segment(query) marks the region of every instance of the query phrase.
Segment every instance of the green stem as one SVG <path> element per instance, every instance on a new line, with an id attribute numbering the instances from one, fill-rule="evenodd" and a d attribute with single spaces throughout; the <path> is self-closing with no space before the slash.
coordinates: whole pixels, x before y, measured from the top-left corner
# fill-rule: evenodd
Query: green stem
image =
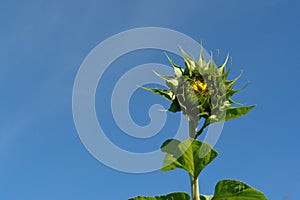
<path id="1" fill-rule="evenodd" d="M 196 178 L 191 175 L 190 176 L 191 192 L 192 200 L 200 200 L 199 186 L 198 182 L 198 178 Z"/>
<path id="2" fill-rule="evenodd" d="M 204 130 L 207 126 L 205 123 L 197 133 L 196 131 L 195 138 L 196 140 L 197 138 L 197 137 L 201 135 Z"/>
<path id="3" fill-rule="evenodd" d="M 190 179 L 191 191 L 192 200 L 200 200 L 199 186 L 198 181 L 198 177 L 194 177 L 193 175 L 189 174 L 190 175 Z M 196 128 L 197 130 L 197 125 L 196 127 L 194 122 L 193 124 L 193 121 L 189 121 L 189 134 L 192 139 L 196 139 L 197 133 Z"/>
<path id="4" fill-rule="evenodd" d="M 190 138 L 197 139 L 195 138 L 197 133 L 196 130 L 197 127 L 196 127 L 194 122 L 191 120 L 189 120 L 189 134 Z"/>

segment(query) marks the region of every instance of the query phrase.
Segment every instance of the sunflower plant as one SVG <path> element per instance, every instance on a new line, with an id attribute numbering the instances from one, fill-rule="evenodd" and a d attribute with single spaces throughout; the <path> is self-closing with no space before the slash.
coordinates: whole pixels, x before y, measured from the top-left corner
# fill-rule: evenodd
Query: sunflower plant
<path id="1" fill-rule="evenodd" d="M 161 149 L 165 156 L 164 162 L 161 171 L 167 171 L 180 168 L 186 171 L 190 176 L 191 195 L 181 192 L 177 192 L 166 195 L 151 197 L 139 196 L 128 200 L 226 200 L 267 200 L 266 196 L 261 192 L 242 182 L 234 180 L 221 180 L 216 185 L 214 195 L 203 195 L 199 193 L 198 177 L 202 170 L 218 156 L 218 152 L 208 144 L 197 139 L 210 124 L 227 121 L 244 116 L 255 107 L 254 105 L 248 106 L 244 106 L 240 103 L 233 100 L 232 97 L 247 86 L 240 89 L 234 89 L 233 87 L 236 82 L 241 76 L 241 75 L 229 81 L 228 77 L 232 65 L 231 61 L 229 70 L 225 69 L 228 64 L 229 56 L 227 56 L 225 60 L 221 65 L 217 65 L 217 60 L 211 55 L 209 60 L 205 59 L 202 46 L 201 48 L 199 60 L 196 60 L 190 56 L 182 49 L 181 50 L 185 65 L 185 69 L 176 64 L 167 56 L 168 59 L 174 70 L 174 76 L 164 76 L 155 72 L 158 76 L 164 80 L 169 89 L 151 88 L 141 87 L 144 89 L 161 96 L 171 102 L 168 112 L 180 112 L 187 117 L 189 125 L 189 132 L 188 137 L 185 141 L 180 141 L 173 139 L 169 139 L 162 144 Z"/>

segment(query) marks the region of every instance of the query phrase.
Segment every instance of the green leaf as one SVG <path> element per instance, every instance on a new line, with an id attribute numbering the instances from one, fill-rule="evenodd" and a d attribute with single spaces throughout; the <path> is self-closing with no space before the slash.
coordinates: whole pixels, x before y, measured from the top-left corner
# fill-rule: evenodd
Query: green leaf
<path id="1" fill-rule="evenodd" d="M 171 139 L 173 140 L 168 140 L 161 145 L 161 149 L 166 155 L 161 171 L 166 171 L 173 170 L 177 168 L 181 168 L 185 170 L 194 177 L 198 177 L 200 173 L 213 159 L 217 157 L 218 153 L 208 144 L 200 141 L 189 138 L 187 140 L 180 142 L 177 140 Z"/>
<path id="2" fill-rule="evenodd" d="M 223 112 L 218 113 L 218 116 L 214 115 L 212 115 L 208 118 L 206 119 L 204 123 L 204 127 L 206 127 L 211 124 L 218 122 L 221 122 L 230 120 L 241 117 L 245 115 L 251 111 L 255 106 L 256 105 L 251 105 L 253 106 L 244 106 L 228 108 L 226 109 L 226 113 L 221 113 Z M 227 115 L 224 115 L 225 114 Z"/>
<path id="3" fill-rule="evenodd" d="M 166 195 L 151 197 L 140 196 L 133 198 L 127 199 L 130 200 L 190 200 L 190 196 L 188 194 L 181 192 L 177 192 L 173 193 Z"/>
<path id="4" fill-rule="evenodd" d="M 230 108 L 226 109 L 226 114 L 225 121 L 230 120 L 241 117 L 241 116 L 245 115 L 252 110 L 255 106 L 254 105 L 252 106 L 246 106 Z"/>
<path id="5" fill-rule="evenodd" d="M 213 196 L 214 195 L 201 195 L 200 193 L 200 200 L 212 200 Z"/>
<path id="6" fill-rule="evenodd" d="M 211 200 L 267 200 L 266 196 L 261 192 L 242 182 L 234 180 L 222 180 L 217 183 L 214 196 Z"/>
<path id="7" fill-rule="evenodd" d="M 159 95 L 170 101 L 172 101 L 175 97 L 175 96 L 172 91 L 168 90 L 158 89 L 153 88 L 149 88 L 141 86 L 141 88 L 154 93 Z"/>

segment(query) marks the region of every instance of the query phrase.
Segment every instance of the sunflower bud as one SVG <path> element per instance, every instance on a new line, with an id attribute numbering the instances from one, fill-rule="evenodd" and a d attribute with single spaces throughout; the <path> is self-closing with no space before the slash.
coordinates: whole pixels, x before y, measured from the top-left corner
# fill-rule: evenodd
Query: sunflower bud
<path id="1" fill-rule="evenodd" d="M 230 70 L 226 71 L 226 67 L 228 60 L 228 56 L 222 65 L 218 66 L 211 56 L 210 60 L 206 62 L 202 50 L 198 62 L 192 58 L 182 50 L 182 54 L 185 62 L 185 69 L 177 65 L 168 57 L 168 58 L 174 69 L 174 77 L 163 76 L 159 74 L 156 74 L 166 81 L 166 85 L 170 88 L 167 90 L 148 88 L 143 88 L 164 97 L 172 103 L 168 111 L 175 112 L 183 111 L 181 112 L 188 117 L 188 120 L 194 124 L 194 128 L 198 127 L 199 119 L 204 118 L 204 127 L 216 122 L 219 122 L 229 120 L 240 117 L 248 113 L 254 106 L 240 106 L 241 104 L 232 100 L 233 95 L 243 89 L 235 90 L 233 88 L 234 83 L 241 77 L 239 76 L 233 80 L 227 80 Z"/>

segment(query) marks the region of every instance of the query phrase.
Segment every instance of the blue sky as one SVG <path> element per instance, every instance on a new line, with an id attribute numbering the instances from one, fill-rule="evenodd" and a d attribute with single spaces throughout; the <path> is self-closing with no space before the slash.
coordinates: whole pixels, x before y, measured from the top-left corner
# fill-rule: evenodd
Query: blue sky
<path id="1" fill-rule="evenodd" d="M 80 141 L 72 118 L 72 90 L 76 74 L 83 60 L 96 45 L 110 36 L 132 28 L 151 26 L 170 28 L 182 32 L 198 41 L 202 40 L 204 47 L 208 50 L 220 49 L 223 58 L 229 51 L 233 59 L 232 75 L 236 76 L 242 68 L 244 73 L 240 83 L 252 82 L 247 89 L 239 94 L 236 99 L 248 105 L 257 104 L 256 108 L 247 116 L 225 124 L 222 135 L 215 147 L 220 156 L 200 175 L 200 192 L 207 194 L 212 193 L 217 180 L 228 178 L 241 180 L 261 190 L 272 200 L 292 200 L 298 198 L 300 172 L 299 147 L 298 142 L 300 138 L 298 130 L 299 116 L 299 85 L 300 63 L 298 57 L 300 50 L 299 3 L 295 0 L 210 1 L 206 0 L 192 1 L 105 1 L 13 1 L 2 0 L 0 4 L 0 87 L 1 94 L 0 109 L 0 199 L 6 200 L 65 199 L 82 200 L 107 199 L 120 200 L 139 195 L 150 195 L 163 194 L 175 191 L 189 191 L 188 175 L 180 170 L 163 173 L 131 174 L 119 172 L 105 166 L 91 156 Z M 156 148 L 163 141 L 164 135 L 149 143 L 146 149 L 142 149 L 139 140 L 125 138 L 112 120 L 110 112 L 105 105 L 109 103 L 109 89 L 120 74 L 108 71 L 102 86 L 109 88 L 103 92 L 103 98 L 97 93 L 97 115 L 107 115 L 107 121 L 102 122 L 110 135 L 111 140 L 125 149 L 136 145 L 139 151 Z M 115 62 L 111 69 L 117 69 L 118 64 L 123 64 L 128 67 L 149 62 L 167 62 L 162 53 L 150 50 L 126 55 Z M 163 100 L 141 91 L 136 93 L 132 100 L 141 110 L 132 109 L 132 116 L 141 124 L 147 124 L 148 118 L 144 104 L 156 103 L 167 104 Z M 165 132 L 172 130 L 170 122 Z M 178 116 L 170 115 L 175 122 Z"/>

